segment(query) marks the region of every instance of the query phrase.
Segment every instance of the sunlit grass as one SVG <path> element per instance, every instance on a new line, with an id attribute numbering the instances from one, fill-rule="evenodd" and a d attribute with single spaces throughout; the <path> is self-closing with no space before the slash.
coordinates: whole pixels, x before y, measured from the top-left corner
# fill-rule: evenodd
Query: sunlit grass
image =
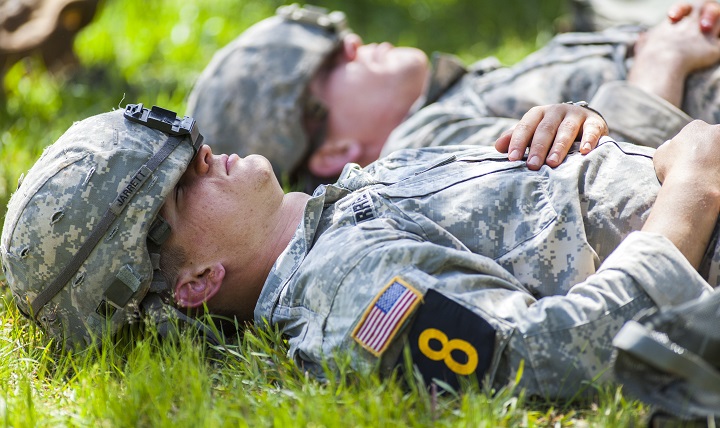
<path id="1" fill-rule="evenodd" d="M 81 69 L 56 75 L 48 74 L 41 60 L 36 57 L 25 58 L 5 72 L 0 99 L 0 206 L 4 208 L 20 174 L 27 170 L 45 147 L 59 137 L 74 121 L 124 106 L 127 102 L 142 102 L 148 105 L 156 104 L 184 114 L 187 96 L 194 81 L 217 49 L 223 46 L 251 24 L 270 15 L 282 1 L 234 0 L 159 0 L 150 2 L 131 0 L 107 0 L 101 2 L 97 16 L 76 38 L 75 51 L 82 65 Z M 443 0 L 439 2 L 419 2 L 404 0 L 367 0 L 349 3 L 338 0 L 317 0 L 314 4 L 347 11 L 351 26 L 368 41 L 388 40 L 397 44 L 417 46 L 428 51 L 443 50 L 455 53 L 468 62 L 493 54 L 506 64 L 515 62 L 547 41 L 553 30 L 553 17 L 560 13 L 562 0 L 535 2 L 510 0 L 500 7 L 492 0 Z M 0 215 L 0 223 L 6 211 L 2 208 Z"/>
<path id="2" fill-rule="evenodd" d="M 347 359 L 339 358 L 339 373 L 328 373 L 328 381 L 323 383 L 310 379 L 286 357 L 287 346 L 278 332 L 271 329 L 252 329 L 238 335 L 223 349 L 208 347 L 190 332 L 173 341 L 160 341 L 151 331 L 131 346 L 106 343 L 103 347 L 79 354 L 60 351 L 27 321 L 22 319 L 14 307 L 4 300 L 0 314 L 0 420 L 6 426 L 105 426 L 109 427 L 220 426 L 369 426 L 373 427 L 420 426 L 527 427 L 540 426 L 630 426 L 640 424 L 645 412 L 643 406 L 625 400 L 617 388 L 599 391 L 597 400 L 589 404 L 560 406 L 528 401 L 510 387 L 492 392 L 471 387 L 462 394 L 426 390 L 411 376 L 383 380 L 371 373 L 351 373 Z"/>
<path id="3" fill-rule="evenodd" d="M 391 426 L 468 426 L 479 427 L 554 426 L 638 426 L 646 410 L 635 402 L 627 402 L 618 388 L 603 389 L 592 402 L 563 405 L 533 402 L 509 387 L 496 392 L 470 388 L 462 394 L 431 392 L 410 376 L 384 380 L 371 373 L 351 373 L 340 355 L 340 373 L 328 373 L 328 383 L 313 381 L 286 356 L 287 345 L 274 329 L 251 329 L 221 350 L 207 348 L 189 333 L 176 342 L 160 341 L 151 332 L 131 345 L 106 342 L 104 346 L 78 355 L 60 350 L 31 323 L 22 318 L 8 299 L 10 293 L 0 285 L 6 296 L 0 306 L 0 425 L 13 427 L 236 426 Z M 165 0 L 151 1 L 109 0 L 102 3 L 97 18 L 77 37 L 75 49 L 84 67 L 70 74 L 49 75 L 38 58 L 26 58 L 7 71 L 3 81 L 4 94 L 0 101 L 0 223 L 10 194 L 16 188 L 18 177 L 29 168 L 45 146 L 57 139 L 74 121 L 135 102 L 157 104 L 183 113 L 191 84 L 215 51 L 252 23 L 272 14 L 279 1 L 235 1 Z M 315 2 L 349 11 L 352 26 L 369 41 L 383 40 L 458 53 L 468 63 L 491 53 L 509 65 L 546 42 L 552 31 L 550 18 L 527 21 L 542 10 L 547 16 L 562 0 L 537 2 L 509 1 L 501 6 L 490 0 L 421 2 L 406 0 L 347 2 L 328 0 Z M 457 10 L 482 8 L 480 18 L 463 13 L 470 24 L 461 26 Z M 514 21 L 533 36 L 507 24 Z"/>

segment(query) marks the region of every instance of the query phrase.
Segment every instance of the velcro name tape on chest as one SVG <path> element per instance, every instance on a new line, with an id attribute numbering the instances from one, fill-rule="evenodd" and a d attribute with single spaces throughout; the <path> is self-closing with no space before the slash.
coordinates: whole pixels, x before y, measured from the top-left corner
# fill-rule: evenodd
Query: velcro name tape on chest
<path id="1" fill-rule="evenodd" d="M 422 301 L 422 294 L 409 284 L 398 277 L 394 277 L 378 294 L 371 303 L 364 313 L 360 321 L 353 331 L 352 336 L 357 343 L 377 357 L 382 355 L 394 338 L 405 321 Z"/>
<path id="2" fill-rule="evenodd" d="M 351 205 L 354 217 L 355 223 L 357 224 L 366 221 L 374 219 L 376 216 L 374 204 L 370 195 L 369 192 L 366 191 L 357 196 Z"/>
<path id="3" fill-rule="evenodd" d="M 418 311 L 407 337 L 413 364 L 422 375 L 426 385 L 430 385 L 434 379 L 441 380 L 456 389 L 460 387 L 460 379 L 475 377 L 480 385 L 491 364 L 494 352 L 496 332 L 492 326 L 480 316 L 453 300 L 430 288 L 424 296 L 422 305 Z M 403 367 L 404 361 L 401 355 L 397 365 Z"/>

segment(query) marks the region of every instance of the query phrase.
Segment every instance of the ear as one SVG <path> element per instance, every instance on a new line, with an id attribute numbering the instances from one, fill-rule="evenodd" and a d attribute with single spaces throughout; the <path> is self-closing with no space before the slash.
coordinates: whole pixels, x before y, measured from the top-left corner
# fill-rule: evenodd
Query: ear
<path id="1" fill-rule="evenodd" d="M 362 146 L 357 140 L 341 140 L 343 141 L 333 142 L 327 141 L 311 155 L 308 164 L 308 168 L 313 175 L 320 177 L 334 177 L 339 175 L 346 164 L 352 162 L 357 162 L 360 158 L 362 154 Z"/>
<path id="2" fill-rule="evenodd" d="M 178 281 L 175 286 L 174 293 L 175 300 L 180 306 L 188 308 L 194 308 L 200 306 L 209 300 L 219 292 L 225 275 L 225 268 L 220 262 L 202 269 L 194 272 L 189 269 L 183 268 L 180 273 Z"/>

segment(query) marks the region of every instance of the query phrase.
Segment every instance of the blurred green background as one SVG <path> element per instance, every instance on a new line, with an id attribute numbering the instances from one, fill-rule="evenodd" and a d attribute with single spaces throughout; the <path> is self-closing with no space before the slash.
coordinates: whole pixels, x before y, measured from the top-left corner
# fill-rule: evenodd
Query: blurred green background
<path id="1" fill-rule="evenodd" d="M 155 104 L 184 113 L 186 98 L 194 81 L 215 52 L 251 24 L 271 15 L 284 2 L 262 0 L 102 0 L 93 21 L 78 34 L 74 46 L 81 65 L 79 69 L 58 74 L 48 73 L 40 57 L 26 57 L 6 71 L 0 101 L 0 225 L 4 219 L 7 201 L 21 174 L 26 171 L 39 156 L 43 148 L 58 138 L 74 121 L 99 113 L 123 107 L 127 103 L 141 102 L 149 106 Z M 456 53 L 468 63 L 493 54 L 508 66 L 545 43 L 560 28 L 567 25 L 565 0 L 365 0 L 349 2 L 335 0 L 316 0 L 313 4 L 347 12 L 351 26 L 366 42 L 389 41 L 397 45 L 417 46 L 429 53 L 436 50 Z"/>

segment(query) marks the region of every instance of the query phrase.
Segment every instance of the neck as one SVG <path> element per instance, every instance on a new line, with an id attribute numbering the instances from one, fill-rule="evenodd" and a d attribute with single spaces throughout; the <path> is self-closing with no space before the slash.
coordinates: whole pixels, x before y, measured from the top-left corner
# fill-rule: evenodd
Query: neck
<path id="1" fill-rule="evenodd" d="M 311 197 L 307 194 L 294 192 L 285 194 L 278 210 L 270 221 L 273 225 L 263 237 L 263 242 L 257 246 L 261 249 L 255 255 L 252 263 L 253 267 L 246 277 L 242 277 L 242 282 L 247 289 L 252 289 L 251 295 L 247 296 L 252 303 L 245 303 L 242 311 L 234 310 L 233 315 L 238 316 L 245 321 L 250 321 L 253 317 L 253 310 L 274 263 L 290 242 L 296 229 L 302 220 L 306 202 Z"/>
<path id="2" fill-rule="evenodd" d="M 268 276 L 272 266 L 280 255 L 286 248 L 293 236 L 295 231 L 302 220 L 306 203 L 311 196 L 304 193 L 295 192 L 285 194 L 276 218 L 275 225 L 268 235 L 266 242 L 271 244 L 265 246 L 265 251 L 261 254 L 259 259 L 261 267 L 260 272 L 261 277 L 264 281 Z"/>

